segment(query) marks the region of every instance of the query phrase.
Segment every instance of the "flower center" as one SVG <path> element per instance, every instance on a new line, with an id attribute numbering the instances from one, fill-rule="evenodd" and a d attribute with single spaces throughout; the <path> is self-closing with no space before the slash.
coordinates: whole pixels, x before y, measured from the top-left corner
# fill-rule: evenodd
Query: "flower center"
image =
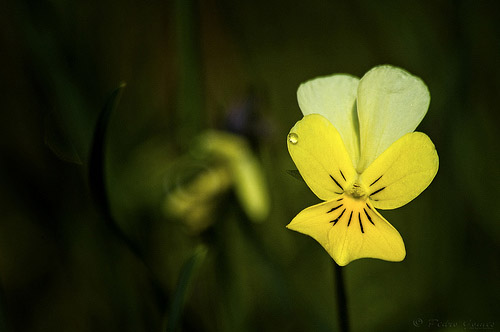
<path id="1" fill-rule="evenodd" d="M 345 193 L 349 196 L 355 199 L 360 200 L 364 200 L 368 197 L 367 192 L 362 184 L 357 181 L 355 181 L 350 187 L 346 189 Z"/>

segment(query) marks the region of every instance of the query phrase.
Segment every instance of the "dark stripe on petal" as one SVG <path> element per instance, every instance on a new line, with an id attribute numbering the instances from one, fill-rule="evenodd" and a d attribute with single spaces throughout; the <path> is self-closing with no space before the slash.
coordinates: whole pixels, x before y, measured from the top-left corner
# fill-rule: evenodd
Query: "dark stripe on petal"
<path id="1" fill-rule="evenodd" d="M 330 175 L 331 178 L 335 183 L 341 190 L 344 190 L 342 186 L 338 183 L 332 175 Z"/>
<path id="2" fill-rule="evenodd" d="M 332 212 L 339 208 L 343 206 L 343 204 L 340 204 L 340 205 L 331 209 L 326 213 L 328 213 Z"/>
<path id="3" fill-rule="evenodd" d="M 349 227 L 352 217 L 353 211 L 351 211 L 348 223 L 347 227 L 348 225 Z"/>
<path id="4" fill-rule="evenodd" d="M 363 208 L 364 211 L 366 215 L 370 222 L 374 225 L 374 224 L 371 217 L 370 216 L 367 211 Z"/>
<path id="5" fill-rule="evenodd" d="M 334 224 L 333 225 L 333 226 L 338 222 L 343 215 L 346 209 L 344 209 L 339 216 L 335 219 L 329 222 Z"/>
<path id="6" fill-rule="evenodd" d="M 345 182 L 346 180 L 346 179 L 342 171 L 340 170 L 339 170 L 341 175 L 344 180 Z"/>
<path id="7" fill-rule="evenodd" d="M 363 227 L 361 219 L 361 217 L 360 213 L 358 213 L 358 217 L 361 230 L 362 233 L 364 233 Z"/>
<path id="8" fill-rule="evenodd" d="M 371 196 L 376 194 L 380 192 L 386 188 L 387 187 L 383 187 L 377 190 L 371 194 L 369 195 Z"/>
<path id="9" fill-rule="evenodd" d="M 380 180 L 383 175 L 380 176 L 380 177 L 375 180 L 375 181 L 370 184 L 370 187 L 374 185 L 376 182 Z"/>

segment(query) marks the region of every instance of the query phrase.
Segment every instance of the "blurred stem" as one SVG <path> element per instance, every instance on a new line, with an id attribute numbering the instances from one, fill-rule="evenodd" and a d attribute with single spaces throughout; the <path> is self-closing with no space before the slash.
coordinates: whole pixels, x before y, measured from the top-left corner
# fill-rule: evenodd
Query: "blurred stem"
<path id="1" fill-rule="evenodd" d="M 192 137 L 198 133 L 202 126 L 203 91 L 201 70 L 199 24 L 199 9 L 198 0 L 175 0 L 177 53 L 179 84 L 178 89 L 177 112 L 177 123 L 182 125 L 176 126 L 176 130 L 179 136 L 178 143 L 182 144 L 181 148 L 186 148 L 190 142 L 187 138 Z"/>
<path id="2" fill-rule="evenodd" d="M 343 272 L 343 268 L 337 264 L 338 263 L 333 262 L 334 268 L 336 287 L 336 292 L 338 315 L 340 331 L 343 332 L 349 332 L 349 322 L 347 306 L 347 300 L 345 288 Z"/>
<path id="3" fill-rule="evenodd" d="M 7 331 L 7 321 L 5 312 L 4 297 L 4 291 L 3 286 L 0 281 L 0 331 Z"/>

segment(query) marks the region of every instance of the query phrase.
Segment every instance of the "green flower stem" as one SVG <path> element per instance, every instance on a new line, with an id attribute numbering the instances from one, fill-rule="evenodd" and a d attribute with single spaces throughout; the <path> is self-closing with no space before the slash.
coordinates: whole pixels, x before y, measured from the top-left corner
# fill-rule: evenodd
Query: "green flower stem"
<path id="1" fill-rule="evenodd" d="M 335 276 L 336 288 L 337 307 L 338 313 L 339 327 L 341 332 L 349 332 L 349 321 L 347 305 L 347 298 L 345 288 L 343 273 L 343 268 L 334 262 L 334 272 Z"/>

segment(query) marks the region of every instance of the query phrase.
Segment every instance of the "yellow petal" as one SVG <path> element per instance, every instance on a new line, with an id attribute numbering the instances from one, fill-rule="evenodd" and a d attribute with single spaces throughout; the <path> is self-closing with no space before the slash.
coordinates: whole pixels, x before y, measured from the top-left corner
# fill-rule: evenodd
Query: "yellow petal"
<path id="1" fill-rule="evenodd" d="M 405 134 L 413 132 L 426 114 L 430 100 L 428 89 L 422 80 L 399 68 L 386 65 L 375 67 L 364 75 L 360 81 L 358 88 L 357 110 L 359 118 L 360 144 L 360 159 L 356 169 L 361 173 L 382 153 L 393 143 Z"/>
<path id="2" fill-rule="evenodd" d="M 296 216 L 287 227 L 288 228 L 310 236 L 320 243 L 335 261 L 339 265 L 344 266 L 354 260 L 362 258 L 375 258 L 390 261 L 400 261 L 404 259 L 406 253 L 403 241 L 398 231 L 381 216 L 370 203 L 343 195 L 338 199 L 316 205 L 305 209 Z"/>
<path id="3" fill-rule="evenodd" d="M 351 183 L 355 177 L 356 173 L 346 149 L 338 132 L 332 124 L 323 116 L 316 114 L 306 116 L 295 125 L 290 131 L 287 142 L 289 152 L 293 160 L 304 180 L 312 191 L 322 200 L 327 200 L 332 199 L 343 193 L 348 183 Z"/>
<path id="4" fill-rule="evenodd" d="M 419 132 L 407 134 L 394 143 L 371 164 L 364 172 L 361 176 L 361 180 L 367 188 L 369 197 L 374 206 L 381 209 L 393 209 L 404 205 L 419 195 L 432 181 L 438 171 L 439 159 L 434 145 L 428 136 Z"/>
<path id="5" fill-rule="evenodd" d="M 306 82 L 300 85 L 297 92 L 298 103 L 304 115 L 314 114 L 318 114 L 322 115 L 330 121 L 338 131 L 354 164 L 356 164 L 359 157 L 359 127 L 356 109 L 356 98 L 359 78 L 350 75 L 342 74 L 336 74 L 330 76 L 320 77 Z"/>

